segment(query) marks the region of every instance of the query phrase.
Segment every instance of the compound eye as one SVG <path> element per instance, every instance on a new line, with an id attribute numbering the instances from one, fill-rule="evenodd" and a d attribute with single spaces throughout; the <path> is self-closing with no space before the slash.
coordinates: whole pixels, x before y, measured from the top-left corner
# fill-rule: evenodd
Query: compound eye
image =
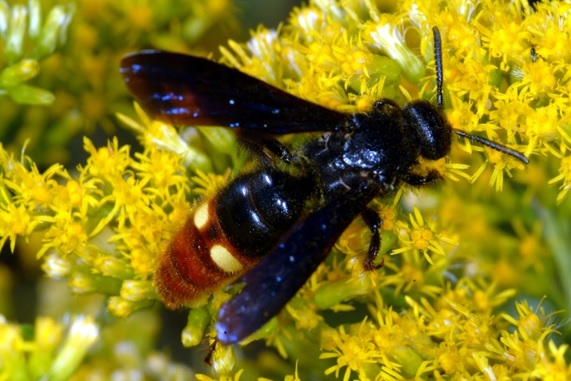
<path id="1" fill-rule="evenodd" d="M 430 160 L 437 160 L 445 156 L 450 152 L 452 133 L 452 129 L 446 118 L 440 110 L 430 103 L 424 100 L 415 100 L 403 108 L 403 113 L 406 120 L 414 135 L 415 140 L 418 146 L 420 155 L 424 158 Z"/>

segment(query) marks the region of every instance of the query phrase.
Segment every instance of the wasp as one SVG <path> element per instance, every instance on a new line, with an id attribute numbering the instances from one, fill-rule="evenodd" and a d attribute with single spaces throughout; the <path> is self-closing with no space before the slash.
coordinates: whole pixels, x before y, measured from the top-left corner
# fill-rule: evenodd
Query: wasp
<path id="1" fill-rule="evenodd" d="M 414 187 L 430 184 L 442 178 L 436 170 L 421 175 L 414 170 L 420 159 L 433 161 L 443 158 L 450 152 L 453 134 L 510 155 L 527 164 L 528 159 L 521 153 L 491 141 L 453 128 L 443 113 L 441 37 L 437 28 L 433 28 L 436 67 L 437 105 L 421 99 L 415 100 L 401 107 L 391 99 L 379 99 L 367 113 L 345 113 L 332 110 L 299 98 L 239 71 L 203 58 L 161 51 L 142 51 L 125 57 L 121 63 L 121 72 L 128 88 L 144 110 L 154 118 L 174 125 L 223 126 L 236 129 L 238 142 L 260 160 L 256 169 L 238 176 L 214 196 L 200 202 L 160 259 L 155 276 L 155 283 L 159 295 L 169 308 L 179 307 L 233 282 L 245 285 L 241 291 L 221 307 L 215 326 L 218 341 L 227 344 L 237 343 L 256 331 L 283 308 L 324 260 L 335 242 L 354 219 L 361 216 L 372 234 L 364 264 L 366 270 L 375 269 L 380 243 L 381 217 L 368 206 L 374 197 L 390 195 L 404 183 Z M 319 133 L 292 152 L 276 138 L 282 134 Z"/>

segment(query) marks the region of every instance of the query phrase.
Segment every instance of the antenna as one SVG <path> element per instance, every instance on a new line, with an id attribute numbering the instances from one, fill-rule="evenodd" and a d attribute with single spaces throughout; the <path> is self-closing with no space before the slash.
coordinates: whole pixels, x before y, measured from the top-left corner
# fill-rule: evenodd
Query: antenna
<path id="1" fill-rule="evenodd" d="M 479 136 L 469 134 L 461 130 L 453 129 L 453 130 L 458 136 L 466 138 L 473 142 L 475 142 L 505 154 L 507 154 L 519 160 L 525 164 L 528 164 L 529 162 L 528 158 L 521 153 L 517 151 L 500 144 Z"/>
<path id="2" fill-rule="evenodd" d="M 437 104 L 439 109 L 442 110 L 443 108 L 443 78 L 442 57 L 441 38 L 439 30 L 437 27 L 433 27 L 434 43 L 435 67 L 436 72 L 437 94 Z"/>
<path id="3" fill-rule="evenodd" d="M 441 111 L 443 108 L 443 79 L 442 56 L 442 46 L 440 33 L 438 27 L 433 27 L 432 29 L 434 37 L 434 44 L 435 66 L 437 90 L 437 106 Z M 473 142 L 477 143 L 513 157 L 519 160 L 525 164 L 529 163 L 529 159 L 521 153 L 505 146 L 482 137 L 470 134 L 458 129 L 452 129 L 459 136 L 468 139 Z"/>

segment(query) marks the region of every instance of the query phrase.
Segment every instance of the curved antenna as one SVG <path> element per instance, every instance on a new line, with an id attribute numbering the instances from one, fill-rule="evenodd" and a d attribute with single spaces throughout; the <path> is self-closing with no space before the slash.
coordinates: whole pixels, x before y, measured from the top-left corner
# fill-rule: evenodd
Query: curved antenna
<path id="1" fill-rule="evenodd" d="M 517 151 L 500 144 L 479 136 L 469 134 L 461 130 L 453 129 L 453 130 L 458 136 L 466 138 L 473 142 L 475 142 L 505 154 L 507 154 L 519 160 L 525 164 L 529 164 L 529 159 L 521 153 Z"/>
<path id="2" fill-rule="evenodd" d="M 443 109 L 443 78 L 442 57 L 441 38 L 439 30 L 437 27 L 433 27 L 434 44 L 435 66 L 436 75 L 437 93 L 437 105 L 439 109 Z"/>
<path id="3" fill-rule="evenodd" d="M 442 53 L 441 35 L 438 28 L 436 26 L 432 28 L 434 39 L 435 70 L 436 74 L 437 95 L 437 105 L 439 109 L 443 110 L 443 76 Z M 529 162 L 528 158 L 521 153 L 498 143 L 496 143 L 485 138 L 469 134 L 463 131 L 456 129 L 452 129 L 458 136 L 466 138 L 473 142 L 475 142 L 505 154 L 507 154 L 517 159 L 526 164 L 530 163 Z M 532 58 L 533 56 L 534 50 L 532 46 Z"/>

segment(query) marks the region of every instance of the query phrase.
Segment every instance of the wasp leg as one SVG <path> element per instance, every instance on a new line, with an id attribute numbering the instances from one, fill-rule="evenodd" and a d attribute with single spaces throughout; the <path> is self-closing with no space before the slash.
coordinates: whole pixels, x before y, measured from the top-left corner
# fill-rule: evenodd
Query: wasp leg
<path id="1" fill-rule="evenodd" d="M 257 134 L 241 131 L 237 136 L 237 141 L 240 146 L 248 151 L 254 156 L 259 157 L 263 160 L 270 161 L 272 157 L 276 157 L 286 163 L 290 163 L 292 160 L 292 155 L 284 145 L 273 137 L 258 133 Z"/>
<path id="2" fill-rule="evenodd" d="M 213 366 L 212 359 L 214 352 L 218 343 L 218 340 L 215 338 L 208 348 L 208 352 L 205 358 L 204 357 L 204 362 L 208 365 L 212 367 Z"/>
<path id="3" fill-rule="evenodd" d="M 288 150 L 282 143 L 275 139 L 271 138 L 262 139 L 262 143 L 266 149 L 272 153 L 286 163 L 290 163 L 292 160 L 292 155 Z"/>
<path id="4" fill-rule="evenodd" d="M 379 264 L 375 264 L 376 259 L 381 245 L 381 239 L 379 231 L 382 226 L 382 220 L 379 216 L 376 211 L 368 207 L 366 207 L 361 211 L 361 215 L 363 220 L 370 230 L 372 235 L 370 242 L 367 256 L 364 262 L 364 267 L 366 271 L 370 271 L 381 268 L 384 263 L 384 258 Z"/>
<path id="5" fill-rule="evenodd" d="M 412 186 L 421 186 L 430 184 L 442 178 L 441 174 L 435 170 L 430 170 L 426 176 L 419 175 L 414 173 L 410 173 L 403 179 L 406 183 Z"/>

